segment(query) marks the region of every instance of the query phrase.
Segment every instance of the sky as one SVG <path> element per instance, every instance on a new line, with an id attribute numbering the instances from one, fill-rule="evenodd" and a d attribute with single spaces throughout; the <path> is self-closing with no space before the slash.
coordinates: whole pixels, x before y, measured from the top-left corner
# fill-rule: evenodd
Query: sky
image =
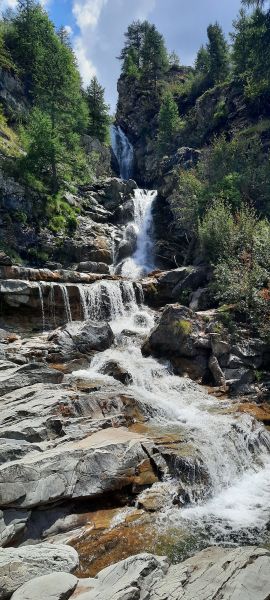
<path id="1" fill-rule="evenodd" d="M 130 23 L 135 19 L 147 19 L 156 25 L 159 31 L 164 35 L 168 51 L 174 51 L 179 55 L 181 64 L 191 65 L 201 44 L 206 42 L 206 30 L 209 23 L 217 21 L 221 24 L 227 36 L 232 29 L 232 21 L 237 16 L 242 0 L 42 0 L 41 3 L 45 6 L 56 26 L 65 25 L 69 31 L 84 84 L 88 84 L 92 76 L 96 75 L 105 89 L 106 100 L 114 112 L 117 99 L 117 81 L 120 71 L 120 63 L 117 59 L 124 42 L 124 33 Z M 17 0 L 0 0 L 1 11 L 9 6 L 15 7 Z"/>

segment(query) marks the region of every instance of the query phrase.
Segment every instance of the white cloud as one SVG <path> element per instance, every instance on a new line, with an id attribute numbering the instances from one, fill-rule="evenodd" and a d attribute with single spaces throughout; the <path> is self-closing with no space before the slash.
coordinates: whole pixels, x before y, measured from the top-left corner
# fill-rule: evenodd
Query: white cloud
<path id="1" fill-rule="evenodd" d="M 66 32 L 69 36 L 72 36 L 73 34 L 73 30 L 71 26 L 67 25 L 64 28 Z"/>
<path id="2" fill-rule="evenodd" d="M 88 27 L 96 27 L 98 23 L 102 10 L 107 3 L 108 0 L 76 0 L 73 4 L 72 12 L 80 29 L 84 29 Z"/>
<path id="3" fill-rule="evenodd" d="M 89 83 L 93 76 L 97 74 L 97 70 L 87 55 L 87 49 L 85 45 L 82 37 L 77 36 L 74 41 L 74 50 L 76 55 L 81 76 L 85 85 Z"/>
<path id="4" fill-rule="evenodd" d="M 146 19 L 154 9 L 158 0 L 73 0 L 72 10 L 79 32 L 74 41 L 74 48 L 84 84 L 88 84 L 93 75 L 97 75 L 106 89 L 109 102 L 115 104 L 115 94 L 113 90 L 119 73 L 119 64 L 115 57 L 118 56 L 124 40 L 124 33 L 128 25 L 135 19 Z"/>

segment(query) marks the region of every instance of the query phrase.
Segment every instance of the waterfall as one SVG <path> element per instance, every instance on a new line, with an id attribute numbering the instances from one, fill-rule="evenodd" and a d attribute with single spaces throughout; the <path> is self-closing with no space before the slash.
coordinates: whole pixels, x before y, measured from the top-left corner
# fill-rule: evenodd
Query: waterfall
<path id="1" fill-rule="evenodd" d="M 68 292 L 67 287 L 65 284 L 58 284 L 60 287 L 63 299 L 64 306 L 65 310 L 66 318 L 67 322 L 72 322 L 72 315 L 70 305 Z"/>
<path id="2" fill-rule="evenodd" d="M 120 318 L 131 311 L 136 311 L 138 307 L 138 303 L 142 298 L 142 290 L 140 285 L 127 281 L 112 281 L 103 280 L 103 281 L 94 283 L 90 285 L 79 285 L 80 296 L 83 308 L 84 318 L 90 319 L 94 321 L 111 320 Z"/>
<path id="3" fill-rule="evenodd" d="M 42 285 L 40 282 L 38 285 L 38 289 L 40 302 L 42 318 L 42 326 L 43 332 L 45 329 L 45 319 L 44 302 Z"/>
<path id="4" fill-rule="evenodd" d="M 153 190 L 148 190 L 136 189 L 134 192 L 133 205 L 134 203 L 134 220 L 126 226 L 127 231 L 132 226 L 135 230 L 137 239 L 136 244 L 136 249 L 132 257 L 125 260 L 121 265 L 120 269 L 122 275 L 133 279 L 137 279 L 154 269 L 154 256 L 152 234 L 153 227 L 152 208 L 153 202 L 157 196 L 157 192 Z"/>
<path id="5" fill-rule="evenodd" d="M 111 143 L 114 154 L 118 162 L 120 173 L 120 175 L 123 180 L 129 180 L 132 176 L 133 170 L 134 154 L 132 145 L 120 127 L 112 125 L 110 130 L 111 138 Z"/>

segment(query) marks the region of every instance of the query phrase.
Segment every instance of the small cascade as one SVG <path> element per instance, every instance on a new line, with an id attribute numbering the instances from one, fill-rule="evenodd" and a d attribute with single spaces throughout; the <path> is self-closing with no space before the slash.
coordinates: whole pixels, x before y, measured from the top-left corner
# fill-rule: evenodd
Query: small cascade
<path id="1" fill-rule="evenodd" d="M 136 233 L 137 238 L 136 245 L 136 249 L 132 257 L 130 257 L 123 262 L 120 267 L 121 274 L 132 279 L 137 279 L 154 269 L 154 257 L 152 233 L 153 233 L 153 228 L 152 205 L 158 193 L 154 190 L 150 190 L 146 191 L 141 189 L 136 189 L 134 193 L 134 197 L 133 201 L 134 205 L 134 220 L 127 225 L 127 233 L 132 226 Z"/>
<path id="2" fill-rule="evenodd" d="M 106 280 L 94 283 L 90 285 L 79 285 L 81 302 L 83 307 L 84 319 L 90 319 L 94 321 L 113 320 L 121 317 L 137 309 L 139 304 L 142 300 L 143 294 L 141 286 L 128 281 L 110 281 Z"/>
<path id="3" fill-rule="evenodd" d="M 72 315 L 70 306 L 68 290 L 66 285 L 64 284 L 58 284 L 60 287 L 63 299 L 64 307 L 65 309 L 66 319 L 68 323 L 72 322 Z"/>
<path id="4" fill-rule="evenodd" d="M 50 285 L 50 290 L 48 299 L 49 315 L 50 324 L 54 327 L 56 327 L 56 322 L 55 303 L 55 292 L 54 285 L 52 282 Z"/>
<path id="5" fill-rule="evenodd" d="M 42 326 L 43 332 L 45 329 L 45 316 L 44 305 L 44 301 L 42 285 L 40 282 L 38 285 L 38 289 L 40 301 L 41 310 L 42 318 Z"/>
<path id="6" fill-rule="evenodd" d="M 119 126 L 112 125 L 110 130 L 111 138 L 111 143 L 112 149 L 117 160 L 119 165 L 120 175 L 123 180 L 127 180 L 132 177 L 134 160 L 134 153 L 132 145 L 123 131 Z"/>

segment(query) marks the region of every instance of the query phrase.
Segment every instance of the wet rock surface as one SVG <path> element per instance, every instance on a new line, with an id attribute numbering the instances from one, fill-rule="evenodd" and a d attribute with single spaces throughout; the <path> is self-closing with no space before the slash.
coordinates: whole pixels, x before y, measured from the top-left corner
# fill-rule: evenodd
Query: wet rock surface
<path id="1" fill-rule="evenodd" d="M 97 351 L 103 351 L 111 347 L 114 341 L 114 335 L 109 323 L 103 323 L 95 324 L 89 320 L 85 322 L 71 323 L 58 330 L 49 336 L 49 341 L 52 341 L 55 346 L 54 358 L 65 362 L 81 356 L 82 355 L 88 355 Z"/>

